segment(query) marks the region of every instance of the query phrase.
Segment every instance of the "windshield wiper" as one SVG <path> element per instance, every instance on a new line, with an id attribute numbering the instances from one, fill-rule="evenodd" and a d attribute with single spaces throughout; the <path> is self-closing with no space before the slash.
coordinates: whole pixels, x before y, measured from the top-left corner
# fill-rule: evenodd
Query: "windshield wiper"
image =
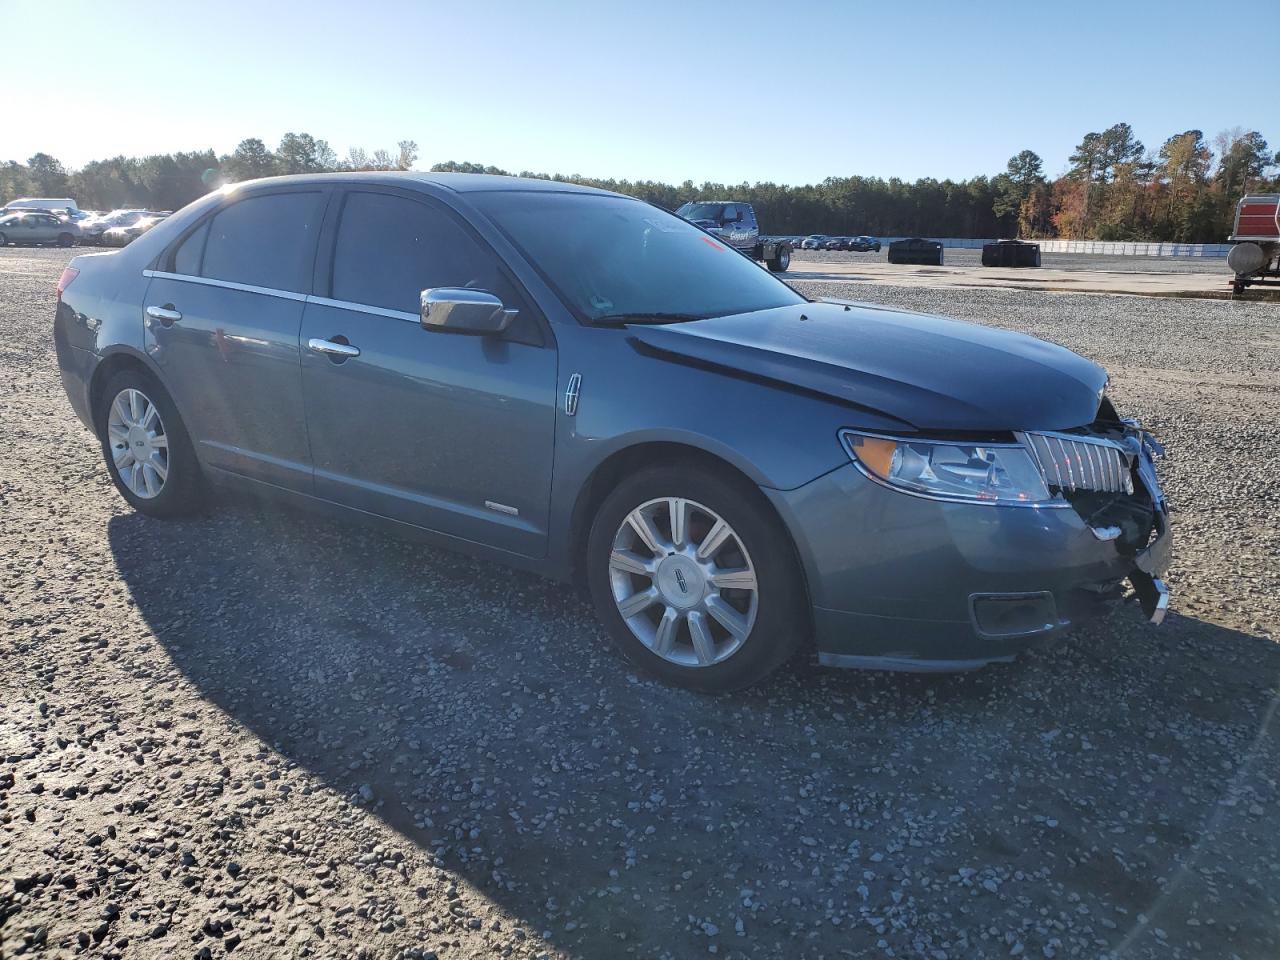
<path id="1" fill-rule="evenodd" d="M 592 322 L 598 324 L 659 323 L 670 323 L 700 320 L 706 318 L 697 315 L 669 312 L 642 312 L 610 315 L 594 318 Z"/>

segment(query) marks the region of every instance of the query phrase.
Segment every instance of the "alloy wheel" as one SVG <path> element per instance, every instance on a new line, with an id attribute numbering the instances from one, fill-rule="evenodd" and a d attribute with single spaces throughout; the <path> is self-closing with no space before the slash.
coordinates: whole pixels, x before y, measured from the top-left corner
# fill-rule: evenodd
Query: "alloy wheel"
<path id="1" fill-rule="evenodd" d="M 109 444 L 116 470 L 122 483 L 136 496 L 143 499 L 152 499 L 161 493 L 169 472 L 169 450 L 168 439 L 158 407 L 137 388 L 126 388 L 117 394 L 110 406 L 107 424 Z"/>
<path id="2" fill-rule="evenodd" d="M 722 517 L 702 504 L 684 498 L 666 497 L 648 501 L 626 515 L 614 537 L 609 562 L 610 587 L 619 613 L 635 637 L 656 655 L 673 664 L 688 667 L 704 667 L 723 662 L 737 652 L 748 638 L 756 620 L 759 590 L 754 566 L 740 537 Z"/>

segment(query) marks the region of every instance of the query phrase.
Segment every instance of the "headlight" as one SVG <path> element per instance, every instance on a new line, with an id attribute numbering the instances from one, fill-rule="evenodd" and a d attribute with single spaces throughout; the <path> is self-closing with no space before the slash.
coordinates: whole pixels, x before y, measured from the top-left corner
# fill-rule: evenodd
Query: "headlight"
<path id="1" fill-rule="evenodd" d="M 1022 444 L 990 444 L 898 439 L 865 435 L 846 430 L 841 432 L 841 438 L 850 456 L 870 477 L 902 491 L 935 498 L 994 504 L 1040 504 L 1054 501 L 1041 474 Z"/>

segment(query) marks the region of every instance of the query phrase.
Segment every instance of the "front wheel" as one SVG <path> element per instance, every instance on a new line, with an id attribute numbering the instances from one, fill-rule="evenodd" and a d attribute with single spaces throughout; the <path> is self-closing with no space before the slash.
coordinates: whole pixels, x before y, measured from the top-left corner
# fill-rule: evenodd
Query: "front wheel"
<path id="1" fill-rule="evenodd" d="M 7 235 L 0 231 L 0 248 L 8 245 L 10 241 L 7 237 Z"/>
<path id="2" fill-rule="evenodd" d="M 791 249 L 789 245 L 783 244 L 775 248 L 775 256 L 767 261 L 768 269 L 772 272 L 786 272 L 789 267 L 791 259 Z"/>
<path id="3" fill-rule="evenodd" d="M 57 238 L 57 246 L 65 248 L 70 247 L 74 244 L 74 239 L 72 235 L 68 233 L 60 233 Z"/>
<path id="4" fill-rule="evenodd" d="M 176 408 L 164 387 L 150 373 L 132 367 L 112 375 L 105 386 L 97 412 L 96 423 L 108 471 L 118 491 L 135 510 L 155 517 L 170 518 L 198 512 L 203 503 L 203 480 L 192 444 Z"/>
<path id="5" fill-rule="evenodd" d="M 742 689 L 761 680 L 792 656 L 805 634 L 807 619 L 803 584 L 789 537 L 757 489 L 750 485 L 692 465 L 651 468 L 622 481 L 600 506 L 591 530 L 587 550 L 588 582 L 595 610 L 620 650 L 636 665 L 670 683 L 704 692 Z"/>

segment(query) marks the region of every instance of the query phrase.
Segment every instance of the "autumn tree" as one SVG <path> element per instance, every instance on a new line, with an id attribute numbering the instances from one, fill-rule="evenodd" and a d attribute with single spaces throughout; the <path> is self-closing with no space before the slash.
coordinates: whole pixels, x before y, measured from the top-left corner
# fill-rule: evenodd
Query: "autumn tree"
<path id="1" fill-rule="evenodd" d="M 1014 226 L 1018 235 L 1035 236 L 1047 213 L 1046 181 L 1043 175 L 1043 162 L 1037 154 L 1030 150 L 1023 150 L 1008 161 L 1006 171 L 992 180 L 996 195 L 992 210 L 1004 223 Z M 1036 203 L 1028 203 L 1034 193 L 1039 195 Z"/>
<path id="2" fill-rule="evenodd" d="M 1188 242 L 1212 229 L 1213 207 L 1209 192 L 1209 173 L 1213 157 L 1200 130 L 1189 130 L 1167 139 L 1160 149 L 1157 173 L 1164 196 L 1162 204 L 1163 235 L 1175 241 Z"/>

